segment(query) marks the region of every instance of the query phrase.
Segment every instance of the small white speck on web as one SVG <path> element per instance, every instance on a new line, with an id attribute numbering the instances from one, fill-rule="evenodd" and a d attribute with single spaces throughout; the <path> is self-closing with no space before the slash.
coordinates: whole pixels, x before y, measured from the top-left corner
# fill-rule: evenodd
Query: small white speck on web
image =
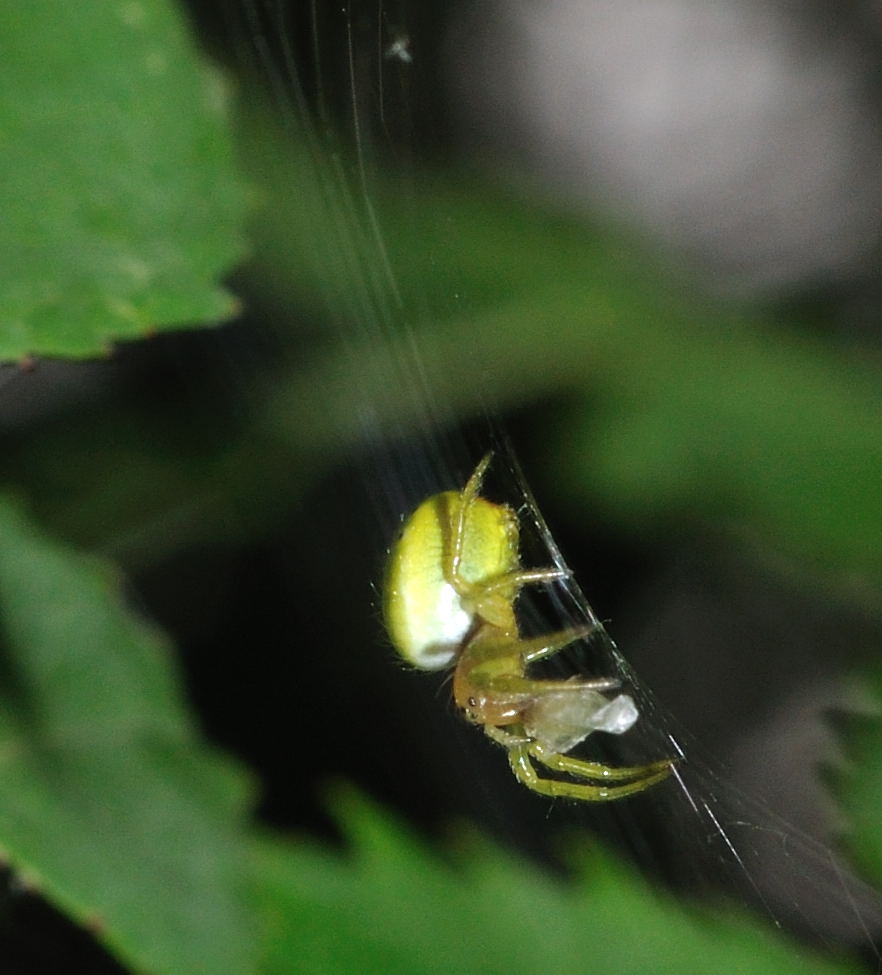
<path id="1" fill-rule="evenodd" d="M 384 53 L 385 58 L 389 60 L 397 60 L 405 64 L 411 64 L 413 60 L 410 44 L 410 39 L 406 34 L 395 39 L 386 49 Z"/>

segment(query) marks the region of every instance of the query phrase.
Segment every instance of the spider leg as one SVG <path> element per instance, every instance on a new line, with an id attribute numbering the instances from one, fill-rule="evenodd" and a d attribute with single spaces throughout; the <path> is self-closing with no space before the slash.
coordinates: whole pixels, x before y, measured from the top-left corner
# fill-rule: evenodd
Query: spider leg
<path id="1" fill-rule="evenodd" d="M 566 578 L 568 573 L 555 569 L 515 569 L 479 583 L 453 582 L 454 586 L 467 600 L 474 613 L 504 631 L 511 634 L 516 633 L 517 625 L 513 607 L 520 588 L 530 583 L 546 583 Z"/>
<path id="2" fill-rule="evenodd" d="M 615 782 L 630 781 L 652 784 L 668 776 L 672 770 L 672 762 L 668 759 L 661 760 L 641 766 L 627 767 L 612 767 L 600 763 L 578 759 L 552 751 L 534 742 L 529 749 L 530 755 L 551 770 L 570 775 L 576 778 Z"/>
<path id="3" fill-rule="evenodd" d="M 466 541 L 466 532 L 470 511 L 479 500 L 482 482 L 493 456 L 491 451 L 482 458 L 462 490 L 454 499 L 449 513 L 450 533 L 449 545 L 443 555 L 443 576 L 468 603 L 469 611 L 503 629 L 514 631 L 516 627 L 512 606 L 519 591 L 524 585 L 555 582 L 568 577 L 569 571 L 556 568 L 523 569 L 517 566 L 516 556 L 509 570 L 475 583 L 462 578 L 460 574 Z M 505 506 L 500 506 L 514 519 L 514 514 Z M 517 530 L 513 523 L 512 528 L 516 538 Z"/>
<path id="4" fill-rule="evenodd" d="M 532 743 L 532 739 L 524 733 L 518 734 L 493 725 L 487 725 L 483 727 L 486 735 L 493 741 L 508 749 L 521 745 L 528 745 Z"/>
<path id="5" fill-rule="evenodd" d="M 518 640 L 518 651 L 525 666 L 554 655 L 576 641 L 589 638 L 603 627 L 598 621 L 583 625 L 532 638 Z M 617 687 L 619 682 L 613 679 L 607 679 L 604 684 L 595 684 L 588 682 L 590 686 L 595 686 L 599 689 Z"/>
<path id="6" fill-rule="evenodd" d="M 501 575 L 492 580 L 481 584 L 481 590 L 485 593 L 492 593 L 501 590 L 507 593 L 515 592 L 525 585 L 533 583 L 552 582 L 568 578 L 571 574 L 565 570 L 549 568 L 545 569 L 518 569 L 512 572 Z"/>
<path id="7" fill-rule="evenodd" d="M 478 496 L 483 478 L 492 459 L 492 452 L 488 452 L 481 460 L 473 472 L 459 496 L 458 507 L 453 525 L 453 534 L 449 551 L 446 555 L 444 561 L 444 577 L 449 580 L 455 580 L 459 578 L 459 569 L 462 558 L 465 530 L 465 524 L 468 510 Z"/>
<path id="8" fill-rule="evenodd" d="M 593 626 L 571 629 L 526 640 L 515 639 L 488 626 L 478 633 L 474 639 L 465 646 L 460 656 L 455 675 L 456 698 L 461 707 L 468 710 L 467 700 L 474 697 L 500 703 L 508 702 L 513 707 L 524 708 L 537 699 L 558 691 L 567 695 L 583 693 L 587 689 L 601 691 L 615 689 L 620 685 L 616 678 L 553 680 L 532 678 L 524 674 L 524 667 L 530 662 L 550 655 L 593 630 Z"/>
<path id="9" fill-rule="evenodd" d="M 593 784 L 589 782 L 570 782 L 541 776 L 533 764 L 532 745 L 518 745 L 509 749 L 509 761 L 513 772 L 520 782 L 537 793 L 551 797 L 569 798 L 585 801 L 603 801 L 621 798 L 636 794 L 663 780 L 671 771 L 670 762 L 655 763 L 643 769 L 651 769 L 662 763 L 664 769 L 646 774 L 641 778 L 610 785 Z M 642 769 L 631 769 L 631 773 Z M 594 763 L 584 763 L 589 766 Z"/>

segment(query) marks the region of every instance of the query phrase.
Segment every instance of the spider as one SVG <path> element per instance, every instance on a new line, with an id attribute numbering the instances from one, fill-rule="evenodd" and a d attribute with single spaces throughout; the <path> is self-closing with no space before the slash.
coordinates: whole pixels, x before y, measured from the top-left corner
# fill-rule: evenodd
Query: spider
<path id="1" fill-rule="evenodd" d="M 452 666 L 454 700 L 470 722 L 482 726 L 489 738 L 506 748 L 511 769 L 520 782 L 541 795 L 591 801 L 613 800 L 639 793 L 668 777 L 673 763 L 667 759 L 636 767 L 613 767 L 567 755 L 594 730 L 622 734 L 636 722 L 639 713 L 631 697 L 622 693 L 610 700 L 600 692 L 615 689 L 620 683 L 613 678 L 554 680 L 533 678 L 526 673 L 529 665 L 549 657 L 600 628 L 597 622 L 536 637 L 522 637 L 515 614 L 515 601 L 522 586 L 564 579 L 568 573 L 552 568 L 525 569 L 520 566 L 518 518 L 509 506 L 492 502 L 480 496 L 481 483 L 493 456 L 485 455 L 461 491 L 446 491 L 429 497 L 410 515 L 390 553 L 384 595 L 384 614 L 390 638 L 403 659 L 419 669 L 438 670 Z"/>

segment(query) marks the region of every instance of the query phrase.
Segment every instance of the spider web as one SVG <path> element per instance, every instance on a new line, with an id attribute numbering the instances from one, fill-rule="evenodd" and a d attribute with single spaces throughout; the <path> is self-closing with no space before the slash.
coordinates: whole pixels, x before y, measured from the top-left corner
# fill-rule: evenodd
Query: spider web
<path id="1" fill-rule="evenodd" d="M 249 66 L 248 84 L 262 83 L 275 120 L 307 158 L 311 182 L 299 188 L 331 228 L 310 253 L 297 258 L 314 262 L 318 278 L 328 266 L 345 268 L 340 281 L 320 295 L 323 313 L 348 355 L 339 382 L 347 387 L 362 477 L 368 488 L 377 538 L 388 539 L 402 514 L 431 492 L 460 486 L 477 458 L 490 446 L 496 451 L 486 491 L 516 507 L 523 518 L 525 564 L 567 567 L 502 430 L 494 406 L 478 397 L 468 406 L 482 419 L 464 429 L 458 419 L 470 409 L 449 404 L 456 381 L 426 365 L 420 349 L 420 324 L 434 312 L 404 299 L 387 245 L 372 167 L 387 165 L 398 174 L 398 193 L 417 229 L 421 218 L 415 147 L 424 144 L 431 125 L 415 76 L 437 77 L 441 52 L 421 45 L 431 33 L 434 4 L 418 12 L 401 3 L 285 4 L 280 0 L 229 0 L 226 12 L 238 58 Z M 869 958 L 882 962 L 876 946 L 882 927 L 882 911 L 877 894 L 857 880 L 830 845 L 832 833 L 817 838 L 785 821 L 771 802 L 751 796 L 750 776 L 737 775 L 659 702 L 610 637 L 604 633 L 549 663 L 550 672 L 617 677 L 639 705 L 639 725 L 620 742 L 597 734 L 585 744 L 585 755 L 630 765 L 674 755 L 678 760 L 672 781 L 633 802 L 593 810 L 551 810 L 552 822 L 588 821 L 625 846 L 644 867 L 693 898 L 728 898 L 762 911 L 776 925 L 827 944 L 861 945 Z M 526 626 L 534 631 L 598 619 L 572 574 L 566 582 L 525 594 L 521 608 Z M 762 725 L 742 729 L 744 748 L 755 748 L 754 771 L 766 764 Z M 716 701 L 705 691 L 704 706 L 713 710 Z"/>

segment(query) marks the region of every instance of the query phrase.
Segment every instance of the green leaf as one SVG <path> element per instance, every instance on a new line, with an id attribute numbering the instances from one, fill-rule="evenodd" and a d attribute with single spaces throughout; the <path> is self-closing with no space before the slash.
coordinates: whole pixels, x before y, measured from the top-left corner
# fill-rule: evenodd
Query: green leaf
<path id="1" fill-rule="evenodd" d="M 232 166 L 232 147 L 225 120 L 225 93 L 219 77 L 198 55 L 179 12 L 171 0 L 92 0 L 76 5 L 37 0 L 0 6 L 0 276 L 0 362 L 32 354 L 86 356 L 105 353 L 114 340 L 142 337 L 156 330 L 217 321 L 233 312 L 233 301 L 215 282 L 244 251 L 239 229 L 245 198 Z"/>
<path id="2" fill-rule="evenodd" d="M 200 743 L 188 721 L 164 640 L 124 608 L 117 581 L 105 565 L 69 552 L 43 535 L 5 499 L 0 504 L 0 847 L 13 865 L 65 913 L 93 928 L 112 951 L 142 972 L 154 975 L 243 975 L 251 970 L 248 914 L 240 901 L 241 855 L 239 833 L 244 818 L 245 784 L 239 773 Z"/>
<path id="3" fill-rule="evenodd" d="M 256 846 L 254 864 L 254 892 L 264 917 L 265 975 L 290 975 L 304 971 L 326 975 L 449 975 L 452 971 L 477 975 L 644 975 L 648 972 L 704 975 L 708 972 L 737 972 L 741 975 L 841 975 L 856 970 L 846 965 L 807 954 L 802 948 L 741 916 L 719 919 L 687 909 L 646 888 L 629 871 L 606 854 L 591 853 L 577 885 L 563 886 L 533 867 L 477 840 L 470 842 L 456 867 L 440 862 L 401 827 L 362 799 L 344 794 L 336 809 L 353 847 L 348 857 L 317 846 L 288 846 L 268 838 Z"/>

